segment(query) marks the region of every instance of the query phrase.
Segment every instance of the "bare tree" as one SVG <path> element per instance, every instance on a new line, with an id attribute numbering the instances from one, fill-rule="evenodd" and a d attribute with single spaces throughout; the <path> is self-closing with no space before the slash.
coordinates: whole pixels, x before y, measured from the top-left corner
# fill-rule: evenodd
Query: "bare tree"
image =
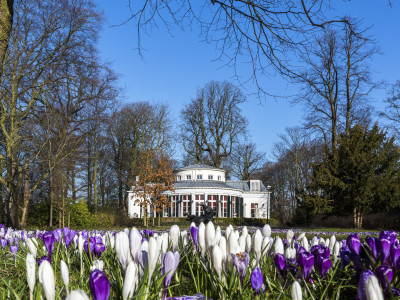
<path id="1" fill-rule="evenodd" d="M 206 42 L 215 43 L 220 53 L 216 56 L 220 59 L 228 59 L 227 64 L 235 67 L 242 62 L 249 63 L 252 67 L 251 77 L 257 85 L 259 90 L 264 93 L 268 92 L 260 81 L 260 75 L 270 75 L 277 71 L 281 74 L 291 76 L 297 73 L 297 66 L 293 59 L 302 49 L 305 44 L 310 43 L 312 36 L 324 30 L 327 25 L 340 27 L 348 23 L 347 17 L 340 17 L 336 19 L 328 19 L 324 13 L 330 9 L 331 2 L 324 0 L 302 0 L 232 1 L 195 1 L 191 0 L 177 1 L 167 1 L 158 0 L 141 3 L 129 1 L 132 16 L 127 22 L 131 20 L 136 23 L 138 30 L 138 48 L 141 55 L 141 32 L 154 27 L 162 26 L 171 31 L 174 27 L 183 28 L 190 26 L 199 26 L 201 30 L 201 36 Z"/>
<path id="2" fill-rule="evenodd" d="M 236 177 L 242 180 L 249 180 L 257 172 L 261 170 L 264 164 L 265 154 L 266 153 L 258 152 L 254 143 L 244 143 L 237 144 L 229 158 L 229 163 L 232 169 L 232 174 Z"/>
<path id="3" fill-rule="evenodd" d="M 330 145 L 335 150 L 337 146 L 337 135 L 342 132 L 347 133 L 355 122 L 369 123 L 370 119 L 371 109 L 366 98 L 376 84 L 372 82 L 368 63 L 377 50 L 372 40 L 366 36 L 366 30 L 360 31 L 356 34 L 353 30 L 358 24 L 353 20 L 353 28 L 346 26 L 343 31 L 328 30 L 320 37 L 316 39 L 315 47 L 306 47 L 306 51 L 301 56 L 305 64 L 304 68 L 295 79 L 305 88 L 303 93 L 296 101 L 304 103 L 306 108 L 306 127 L 322 134 L 326 144 Z"/>
<path id="4" fill-rule="evenodd" d="M 211 81 L 198 91 L 197 98 L 191 101 L 183 110 L 181 116 L 181 129 L 184 147 L 188 154 L 194 157 L 198 161 L 202 161 L 205 153 L 213 166 L 219 168 L 225 159 L 230 156 L 235 145 L 246 131 L 247 121 L 242 115 L 240 105 L 245 102 L 245 98 L 238 88 L 228 82 L 221 82 Z"/>
<path id="5" fill-rule="evenodd" d="M 386 108 L 385 106 L 385 111 L 380 113 L 381 116 L 387 119 L 390 123 L 390 127 L 397 137 L 397 139 L 400 139 L 400 80 L 391 86 L 391 89 L 388 96 L 385 100 Z"/>

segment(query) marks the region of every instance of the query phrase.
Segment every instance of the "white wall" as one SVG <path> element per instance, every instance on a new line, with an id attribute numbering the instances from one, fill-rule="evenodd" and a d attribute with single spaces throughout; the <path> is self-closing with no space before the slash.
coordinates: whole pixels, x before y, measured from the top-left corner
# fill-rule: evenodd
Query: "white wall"
<path id="1" fill-rule="evenodd" d="M 220 181 L 225 181 L 225 173 L 224 171 L 205 169 L 194 169 L 192 170 L 183 170 L 176 173 L 175 176 L 180 175 L 182 181 L 187 180 L 185 175 L 191 175 L 191 179 L 189 180 L 197 180 L 197 175 L 201 175 L 203 176 L 202 180 L 209 180 L 207 175 L 213 175 L 213 179 L 212 180 L 218 181 L 218 176 L 222 176 Z"/>

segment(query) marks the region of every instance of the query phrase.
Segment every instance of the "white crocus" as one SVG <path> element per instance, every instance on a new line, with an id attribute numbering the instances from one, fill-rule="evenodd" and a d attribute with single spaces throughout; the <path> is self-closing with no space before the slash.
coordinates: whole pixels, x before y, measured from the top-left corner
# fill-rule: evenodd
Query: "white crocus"
<path id="1" fill-rule="evenodd" d="M 333 249 L 334 249 L 336 243 L 336 239 L 335 235 L 333 235 L 330 237 L 329 246 L 330 252 L 333 253 Z"/>
<path id="2" fill-rule="evenodd" d="M 294 234 L 293 230 L 289 229 L 287 232 L 287 243 L 290 248 L 294 235 Z"/>
<path id="3" fill-rule="evenodd" d="M 227 245 L 227 251 L 228 261 L 231 262 L 232 260 L 232 254 L 237 254 L 238 252 L 238 242 L 236 238 L 236 236 L 232 231 L 228 238 Z"/>
<path id="4" fill-rule="evenodd" d="M 301 241 L 301 246 L 305 248 L 306 251 L 309 251 L 309 245 L 307 237 L 304 236 Z"/>
<path id="5" fill-rule="evenodd" d="M 271 229 L 270 225 L 266 224 L 266 226 L 265 224 L 262 230 L 262 234 L 264 237 L 268 237 L 268 239 L 271 235 Z"/>
<path id="6" fill-rule="evenodd" d="M 292 291 L 291 289 L 292 295 L 292 300 L 302 300 L 302 290 L 300 285 L 298 281 L 294 281 L 292 284 Z"/>
<path id="7" fill-rule="evenodd" d="M 118 259 L 122 266 L 123 270 L 125 270 L 128 263 L 131 259 L 130 260 L 130 256 L 129 237 L 125 231 L 121 231 L 116 234 L 115 239 L 116 239 L 115 244 L 115 248 L 117 256 Z"/>
<path id="8" fill-rule="evenodd" d="M 163 233 L 162 238 L 162 254 L 168 251 L 168 240 L 169 238 L 168 233 Z"/>
<path id="9" fill-rule="evenodd" d="M 221 278 L 221 274 L 223 257 L 222 252 L 219 246 L 218 245 L 214 245 L 212 249 L 212 254 L 211 256 L 213 265 L 219 278 Z"/>
<path id="10" fill-rule="evenodd" d="M 188 235 L 186 230 L 185 230 L 181 232 L 181 237 L 184 248 L 188 243 L 189 239 L 188 240 Z"/>
<path id="11" fill-rule="evenodd" d="M 305 239 L 305 234 L 303 231 L 298 237 L 297 241 L 298 240 L 300 243 L 304 237 Z"/>
<path id="12" fill-rule="evenodd" d="M 205 242 L 208 253 L 211 253 L 211 249 L 214 245 L 215 241 L 215 228 L 213 223 L 212 222 L 208 222 L 205 229 Z"/>
<path id="13" fill-rule="evenodd" d="M 66 288 L 67 294 L 69 293 L 69 272 L 68 267 L 64 260 L 61 260 L 61 273 L 64 284 Z"/>
<path id="14" fill-rule="evenodd" d="M 84 291 L 80 289 L 75 290 L 71 291 L 69 295 L 64 299 L 66 300 L 90 300 L 90 299 Z"/>
<path id="15" fill-rule="evenodd" d="M 250 253 L 251 252 L 252 244 L 252 240 L 250 235 L 248 234 L 246 237 L 246 245 L 245 249 L 247 253 Z"/>
<path id="16" fill-rule="evenodd" d="M 46 260 L 43 260 L 40 265 L 39 268 L 38 273 L 39 281 L 42 286 L 45 296 L 47 300 L 54 300 L 55 298 L 55 282 L 54 273 L 50 263 Z"/>
<path id="17" fill-rule="evenodd" d="M 227 258 L 226 241 L 226 238 L 223 236 L 221 236 L 221 238 L 219 242 L 219 247 L 221 251 L 222 255 L 222 259 L 224 266 L 225 266 Z"/>
<path id="18" fill-rule="evenodd" d="M 285 258 L 290 259 L 295 258 L 296 256 L 296 250 L 294 248 L 288 247 L 287 249 L 286 247 L 285 254 Z"/>
<path id="19" fill-rule="evenodd" d="M 261 231 L 257 229 L 257 230 L 254 235 L 254 252 L 256 257 L 257 263 L 259 263 L 261 255 L 262 248 L 263 238 Z"/>
<path id="20" fill-rule="evenodd" d="M 220 239 L 222 235 L 221 233 L 221 229 L 219 225 L 216 229 L 215 234 L 215 244 L 219 244 Z"/>
<path id="21" fill-rule="evenodd" d="M 133 296 L 136 286 L 137 281 L 138 271 L 136 264 L 134 261 L 130 261 L 126 269 L 125 275 L 122 292 L 122 296 L 123 300 L 126 300 Z"/>
<path id="22" fill-rule="evenodd" d="M 156 240 L 154 237 L 150 237 L 148 245 L 148 264 L 149 270 L 148 281 L 148 285 L 150 285 L 152 275 L 154 271 L 158 260 L 159 254 L 159 248 Z"/>
<path id="23" fill-rule="evenodd" d="M 279 253 L 283 255 L 284 253 L 284 246 L 282 240 L 279 236 L 277 236 L 274 244 L 274 248 L 275 254 L 278 254 Z"/>
<path id="24" fill-rule="evenodd" d="M 27 279 L 28 286 L 30 291 L 30 299 L 33 299 L 33 291 L 35 286 L 36 278 L 36 262 L 35 258 L 32 254 L 28 253 L 26 259 Z"/>
<path id="25" fill-rule="evenodd" d="M 28 248 L 30 253 L 35 257 L 37 256 L 37 248 L 31 238 L 29 238 L 26 240 L 26 244 Z"/>
<path id="26" fill-rule="evenodd" d="M 230 223 L 226 229 L 225 234 L 226 239 L 228 240 L 230 233 L 233 231 L 233 227 Z"/>
<path id="27" fill-rule="evenodd" d="M 172 225 L 170 230 L 169 232 L 169 236 L 170 242 L 172 246 L 173 251 L 177 251 L 178 249 L 179 244 L 180 230 L 178 226 L 176 225 Z"/>
<path id="28" fill-rule="evenodd" d="M 138 263 L 140 254 L 140 252 L 142 237 L 138 230 L 134 227 L 133 227 L 129 233 L 129 241 L 130 253 L 132 256 L 133 260 L 137 263 Z"/>
<path id="29" fill-rule="evenodd" d="M 246 226 L 245 225 L 242 229 L 242 231 L 241 236 L 242 236 L 246 237 L 248 234 L 248 230 Z"/>
<path id="30" fill-rule="evenodd" d="M 239 244 L 240 252 L 245 252 L 246 250 L 246 237 L 248 236 L 241 235 L 239 239 Z"/>
<path id="31" fill-rule="evenodd" d="M 340 243 L 337 241 L 336 241 L 334 246 L 333 253 L 333 257 L 335 262 L 340 258 L 338 258 L 340 251 L 340 247 L 341 249 Z"/>
<path id="32" fill-rule="evenodd" d="M 373 275 L 372 275 L 366 280 L 365 284 L 365 288 L 366 296 L 367 300 L 383 300 L 384 298 L 380 285 L 377 278 Z"/>
<path id="33" fill-rule="evenodd" d="M 202 221 L 199 225 L 198 232 L 198 244 L 200 247 L 202 257 L 204 255 L 206 249 L 205 238 L 205 226 L 203 222 Z"/>

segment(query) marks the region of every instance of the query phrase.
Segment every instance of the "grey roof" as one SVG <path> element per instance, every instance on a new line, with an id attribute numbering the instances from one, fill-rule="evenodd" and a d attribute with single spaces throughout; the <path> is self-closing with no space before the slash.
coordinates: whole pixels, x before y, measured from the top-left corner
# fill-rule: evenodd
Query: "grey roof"
<path id="1" fill-rule="evenodd" d="M 234 189 L 239 189 L 237 188 L 229 185 L 222 181 L 208 180 L 186 180 L 182 181 L 177 181 L 174 183 L 174 187 L 177 188 L 215 188 Z"/>
<path id="2" fill-rule="evenodd" d="M 186 170 L 197 169 L 201 169 L 218 170 L 226 172 L 225 171 L 225 170 L 217 168 L 204 164 L 193 164 L 195 165 L 191 165 L 183 167 L 177 170 Z"/>
<path id="3" fill-rule="evenodd" d="M 234 188 L 242 190 L 245 192 L 250 192 L 250 181 L 226 181 L 226 184 Z M 267 189 L 261 181 L 260 182 L 260 192 L 265 192 L 269 191 Z"/>
<path id="4" fill-rule="evenodd" d="M 240 190 L 246 192 L 250 192 L 250 181 L 225 181 L 227 182 L 212 180 L 185 180 L 183 181 L 177 181 L 174 183 L 174 187 L 179 189 L 180 188 L 214 188 L 233 189 Z M 261 181 L 260 183 L 260 192 L 266 192 L 268 191 L 265 187 Z"/>

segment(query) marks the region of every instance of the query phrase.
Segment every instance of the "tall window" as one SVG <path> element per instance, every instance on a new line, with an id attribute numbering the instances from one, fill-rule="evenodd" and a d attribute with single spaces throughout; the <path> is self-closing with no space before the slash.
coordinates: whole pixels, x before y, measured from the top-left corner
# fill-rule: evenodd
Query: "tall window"
<path id="1" fill-rule="evenodd" d="M 218 178 L 218 181 L 221 181 L 221 176 L 216 177 Z"/>
<path id="2" fill-rule="evenodd" d="M 202 195 L 195 195 L 195 215 L 200 216 L 202 212 L 202 208 L 201 205 L 204 204 L 204 197 L 206 196 Z"/>
<path id="3" fill-rule="evenodd" d="M 197 175 L 197 179 L 200 180 L 202 180 L 202 175 L 198 174 L 200 175 Z"/>
<path id="4" fill-rule="evenodd" d="M 182 216 L 189 215 L 191 214 L 191 195 L 183 195 L 182 198 Z"/>
<path id="5" fill-rule="evenodd" d="M 176 181 L 181 181 L 181 175 L 177 175 L 176 177 Z"/>
<path id="6" fill-rule="evenodd" d="M 178 195 L 174 195 L 172 196 L 171 197 L 171 217 L 178 217 L 179 212 L 178 203 Z"/>
<path id="7" fill-rule="evenodd" d="M 231 197 L 231 217 L 237 217 L 236 212 L 236 208 L 235 204 L 236 200 L 236 197 L 232 196 Z"/>
<path id="8" fill-rule="evenodd" d="M 252 203 L 251 206 L 251 217 L 253 218 L 257 217 L 257 213 L 258 205 L 257 203 Z"/>
<path id="9" fill-rule="evenodd" d="M 213 180 L 213 175 L 208 175 L 208 180 Z"/>
<path id="10" fill-rule="evenodd" d="M 189 180 L 191 180 L 191 175 L 186 175 L 186 179 Z"/>
<path id="11" fill-rule="evenodd" d="M 220 207 L 219 205 L 220 214 L 218 214 L 222 217 L 227 217 L 227 196 L 220 196 Z"/>
<path id="12" fill-rule="evenodd" d="M 219 196 L 215 195 L 208 195 L 208 205 L 212 208 L 215 213 L 216 211 L 216 207 L 217 197 Z"/>

